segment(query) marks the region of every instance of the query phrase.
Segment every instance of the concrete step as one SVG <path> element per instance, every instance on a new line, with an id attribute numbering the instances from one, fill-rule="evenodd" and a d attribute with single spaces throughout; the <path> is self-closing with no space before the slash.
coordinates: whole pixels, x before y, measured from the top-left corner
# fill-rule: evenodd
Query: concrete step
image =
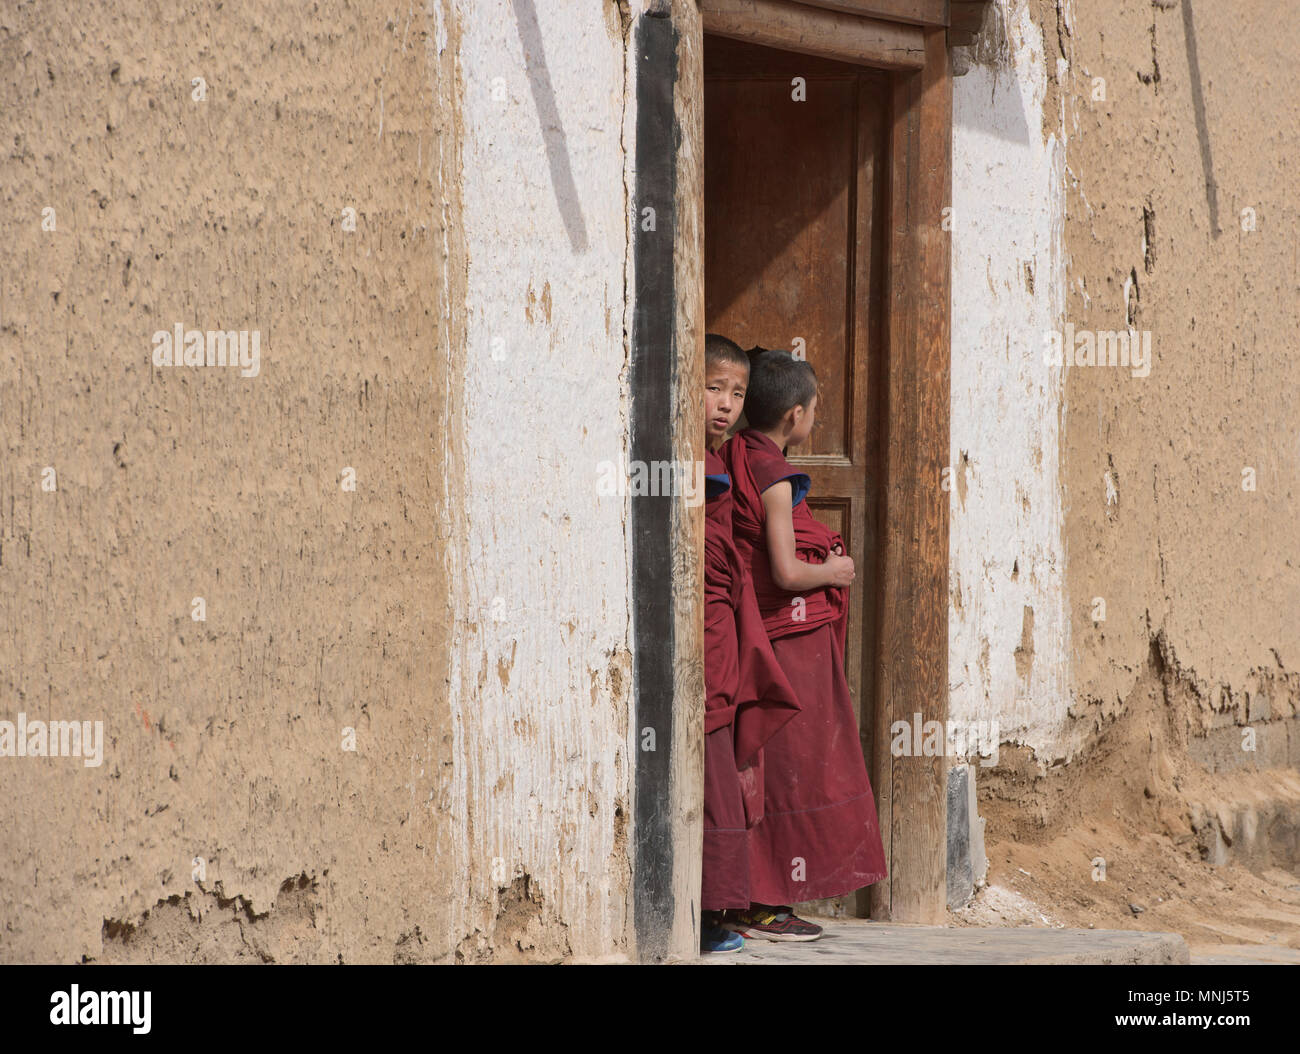
<path id="1" fill-rule="evenodd" d="M 1174 933 L 1025 927 L 995 928 L 946 927 L 882 923 L 856 919 L 816 920 L 825 930 L 819 940 L 803 943 L 747 940 L 742 952 L 703 955 L 695 962 L 712 965 L 806 964 L 815 965 L 850 964 L 887 965 L 916 964 L 1102 964 L 1107 965 L 1156 964 L 1190 964 L 1189 949 L 1182 936 Z"/>

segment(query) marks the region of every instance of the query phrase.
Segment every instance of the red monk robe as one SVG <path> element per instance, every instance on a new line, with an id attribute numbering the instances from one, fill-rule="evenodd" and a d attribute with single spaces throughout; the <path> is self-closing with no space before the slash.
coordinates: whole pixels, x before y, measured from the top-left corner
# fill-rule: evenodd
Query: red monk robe
<path id="1" fill-rule="evenodd" d="M 706 450 L 705 613 L 705 683 L 706 687 L 704 833 L 701 906 L 705 911 L 750 907 L 749 832 L 763 816 L 761 746 L 799 711 L 795 695 L 772 652 L 747 572 L 732 541 L 732 505 L 729 480 L 720 457 Z"/>
<path id="2" fill-rule="evenodd" d="M 805 502 L 810 479 L 787 461 L 773 440 L 750 428 L 739 433 L 721 449 L 732 482 L 734 540 L 743 560 L 750 566 L 758 604 L 773 650 L 799 699 L 802 712 L 766 743 L 764 750 L 764 820 L 750 837 L 751 897 L 755 903 L 778 906 L 845 894 L 877 881 L 887 874 L 875 803 L 860 744 L 858 725 L 843 669 L 848 608 L 847 590 L 833 587 L 796 594 L 780 589 L 772 579 L 764 527 L 763 491 L 782 479 L 791 481 L 793 495 L 792 517 L 798 559 L 819 565 L 843 539 L 813 518 Z"/>

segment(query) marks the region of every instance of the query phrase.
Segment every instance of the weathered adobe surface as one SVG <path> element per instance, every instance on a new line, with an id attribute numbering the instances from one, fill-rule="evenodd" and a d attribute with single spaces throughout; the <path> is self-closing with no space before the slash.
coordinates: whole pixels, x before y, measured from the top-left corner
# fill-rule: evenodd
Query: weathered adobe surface
<path id="1" fill-rule="evenodd" d="M 1234 822 L 1213 802 L 1251 799 L 1263 778 L 1275 788 L 1278 802 L 1293 800 L 1300 760 L 1300 741 L 1290 734 L 1295 716 L 1295 675 L 1278 678 L 1273 671 L 1260 671 L 1259 682 L 1268 691 L 1287 685 L 1291 691 L 1257 696 L 1253 706 L 1245 695 L 1234 702 L 1225 694 L 1207 692 L 1182 671 L 1161 634 L 1152 639 L 1145 671 L 1127 699 L 1115 707 L 1093 699 L 1073 714 L 1075 720 L 1089 729 L 1085 745 L 1070 761 L 1040 759 L 1024 747 L 1002 746 L 997 765 L 978 771 L 981 797 L 999 817 L 995 836 L 1036 843 L 1050 838 L 1056 830 L 1078 826 L 1101 814 L 1123 816 L 1144 827 L 1164 832 L 1203 859 L 1212 856 L 1219 834 L 1232 839 Z M 1220 772 L 1211 771 L 1205 764 L 1203 748 L 1212 729 L 1229 727 L 1236 752 L 1220 754 Z M 1241 748 L 1252 739 L 1256 750 Z"/>
<path id="2" fill-rule="evenodd" d="M 7 459 L 0 480 L 0 611 L 0 665 L 6 697 L 38 717 L 105 719 L 108 757 L 96 775 L 60 763 L 0 769 L 0 792 L 17 805 L 0 832 L 0 956 L 9 961 L 463 962 L 570 959 L 602 929 L 581 914 L 565 916 L 522 864 L 496 879 L 494 862 L 465 848 L 498 833 L 502 786 L 465 799 L 454 791 L 451 627 L 473 624 L 450 561 L 468 559 L 465 466 L 468 263 L 463 171 L 465 78 L 459 20 L 466 5 L 440 0 L 391 14 L 329 1 L 302 15 L 235 0 L 214 13 L 197 4 L 159 20 L 152 11 L 91 12 L 73 24 L 24 9 L 0 17 L 0 55 L 16 73 L 0 87 L 0 137 L 15 144 L 0 165 L 16 265 L 0 285 L 0 399 Z M 210 370 L 154 371 L 150 335 L 179 321 L 196 328 L 258 328 L 262 337 L 261 375 L 240 381 Z M 563 816 L 562 846 L 585 824 L 610 824 L 613 902 L 626 896 L 628 803 L 590 800 Z M 592 676 L 591 696 L 626 700 L 630 656 L 615 650 Z M 625 4 L 591 14 L 620 50 L 631 18 Z M 475 672 L 505 679 L 510 670 L 478 661 L 460 669 L 472 694 Z M 40 469 L 52 463 L 60 473 L 56 495 L 39 495 Z M 504 11 L 484 31 L 513 41 L 517 28 Z M 528 316 L 551 323 L 549 284 Z M 38 226 L 47 204 L 58 210 L 57 238 Z M 490 888 L 468 886 L 469 868 L 495 872 Z M 205 597 L 207 621 L 189 619 L 193 596 Z M 356 729 L 356 752 L 340 749 L 344 728 Z M 343 468 L 356 470 L 356 491 L 340 488 Z M 193 76 L 205 79 L 206 99 L 191 98 Z"/>
<path id="3" fill-rule="evenodd" d="M 317 878 L 304 874 L 284 880 L 273 902 L 259 913 L 243 896 L 224 897 L 220 890 L 202 890 L 173 894 L 133 920 L 104 920 L 101 957 L 89 960 L 107 963 L 228 963 L 232 962 L 299 963 L 347 962 L 333 929 L 340 924 L 327 904 L 328 872 Z M 439 935 L 426 933 L 418 923 L 395 938 L 390 960 L 395 964 L 443 962 L 467 963 L 558 962 L 571 957 L 566 924 L 547 917 L 542 901 L 525 874 L 500 891 L 499 907 L 488 932 L 477 929 L 460 940 L 449 956 Z"/>
<path id="4" fill-rule="evenodd" d="M 445 465 L 443 392 L 456 363 L 444 321 L 449 296 L 444 236 L 458 174 L 439 170 L 455 152 L 454 27 L 435 5 L 394 16 L 327 0 L 305 21 L 297 9 L 237 0 L 220 5 L 92 7 L 53 19 L 40 5 L 9 5 L 0 18 L 0 195 L 9 265 L 0 279 L 0 406 L 4 452 L 0 486 L 0 685 L 5 715 L 105 721 L 104 766 L 89 770 L 73 759 L 9 760 L 0 769 L 0 796 L 9 804 L 0 832 L 0 955 L 5 961 L 162 960 L 389 961 L 415 944 L 422 959 L 453 958 L 458 940 L 448 917 L 450 877 L 437 872 L 455 829 L 442 793 L 450 730 L 444 695 L 448 590 L 441 560 L 460 475 Z M 154 370 L 150 335 L 180 320 L 190 327 L 261 330 L 261 374 L 245 380 L 217 369 Z M 56 467 L 58 491 L 40 491 L 42 467 Z M 206 599 L 206 622 L 190 620 L 192 597 Z M 356 728 L 356 752 L 341 750 L 343 727 Z M 343 467 L 356 469 L 356 492 L 340 488 Z M 56 209 L 57 230 L 41 231 L 44 207 Z M 195 76 L 206 79 L 206 100 L 191 98 Z M 356 231 L 342 228 L 344 208 L 356 208 Z"/>
<path id="5" fill-rule="evenodd" d="M 1288 353 L 1300 318 L 1292 160 L 1300 149 L 1300 89 L 1288 75 L 1300 30 L 1288 12 L 1248 3 L 1182 5 L 1166 0 L 1029 0 L 1047 42 L 1049 86 L 1042 134 L 1066 137 L 1066 319 L 1080 329 L 1151 331 L 1154 361 L 1146 379 L 1115 368 L 1074 368 L 1068 373 L 1062 418 L 1067 597 L 1072 621 L 1072 726 L 1051 752 L 1003 747 L 998 767 L 978 770 L 993 882 L 1004 880 L 1069 921 L 1181 930 L 1195 943 L 1278 941 L 1300 948 L 1300 734 L 1300 627 L 1294 616 L 1300 591 L 1295 535 L 1300 445 L 1294 410 L 1300 361 Z M 1093 858 L 1109 861 L 1107 882 L 1093 881 Z M 1105 601 L 1106 619 L 1094 621 L 1097 598 Z M 985 49 L 997 53 L 996 24 Z"/>
<path id="6" fill-rule="evenodd" d="M 1260 677 L 1277 677 L 1278 705 L 1292 710 L 1298 697 L 1289 671 L 1300 667 L 1300 562 L 1294 525 L 1300 516 L 1300 439 L 1294 410 L 1300 363 L 1288 350 L 1300 321 L 1293 160 L 1300 150 L 1300 88 L 1287 73 L 1300 42 L 1300 27 L 1287 11 L 1236 0 L 1211 6 L 1107 0 L 1093 4 L 1038 3 L 1044 38 L 1058 42 L 1047 63 L 1054 91 L 1044 112 L 1045 130 L 1066 136 L 1066 247 L 1067 321 L 1096 331 L 1150 331 L 1153 361 L 1145 379 L 1117 367 L 1077 367 L 1068 371 L 1062 423 L 1067 597 L 1071 610 L 1073 696 L 1113 704 L 1127 697 L 1142 676 L 1152 634 L 1162 634 L 1185 675 L 1210 692 L 1241 700 Z M 1096 597 L 1105 601 L 1106 621 L 1093 622 Z M 1092 98 L 1097 77 L 1104 78 L 1104 101 Z M 1062 56 L 1070 65 L 1059 80 L 1055 61 Z"/>
<path id="7" fill-rule="evenodd" d="M 980 812 L 987 822 L 988 883 L 1023 897 L 1032 909 L 1022 918 L 1008 919 L 976 910 L 959 914 L 987 925 L 1010 922 L 1162 930 L 1181 932 L 1196 951 L 1222 945 L 1272 944 L 1300 949 L 1300 738 L 1294 735 L 1295 708 L 1270 695 L 1271 721 L 1242 699 L 1223 707 L 1182 672 L 1162 637 L 1153 638 L 1143 675 L 1121 706 L 1089 702 L 1076 716 L 1091 729 L 1085 747 L 1068 763 L 1044 763 L 1025 748 L 1002 747 L 996 767 L 978 769 Z M 1231 767 L 1212 773 L 1196 755 L 1207 731 L 1226 719 L 1239 747 Z M 1243 730 L 1253 728 L 1261 745 L 1272 732 L 1274 748 L 1252 752 L 1240 750 Z M 1281 682 L 1266 669 L 1258 679 L 1266 692 Z M 1290 750 L 1290 766 L 1280 765 L 1278 751 Z"/>

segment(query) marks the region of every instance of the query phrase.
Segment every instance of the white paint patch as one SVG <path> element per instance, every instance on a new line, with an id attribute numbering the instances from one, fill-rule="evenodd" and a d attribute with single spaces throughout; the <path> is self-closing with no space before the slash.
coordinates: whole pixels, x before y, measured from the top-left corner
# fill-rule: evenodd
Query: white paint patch
<path id="1" fill-rule="evenodd" d="M 624 55 L 600 8 L 541 3 L 485 5 L 457 0 L 464 88 L 463 196 L 468 257 L 466 415 L 468 546 L 452 586 L 463 599 L 452 638 L 456 658 L 448 687 L 455 726 L 452 816 L 468 828 L 450 898 L 466 906 L 462 924 L 479 925 L 473 912 L 524 871 L 543 900 L 551 934 L 564 921 L 574 956 L 604 954 L 626 935 L 625 878 L 614 855 L 615 805 L 621 798 L 630 831 L 627 742 L 628 677 L 612 691 L 609 670 L 629 648 L 629 609 L 626 499 L 596 499 L 597 462 L 626 460 L 624 289 L 627 240 L 622 142 Z M 539 39 L 525 9 L 536 9 Z"/>
<path id="2" fill-rule="evenodd" d="M 950 549 L 950 718 L 962 722 L 997 721 L 1006 742 L 1022 742 L 1049 756 L 1060 752 L 1069 704 L 1070 627 L 1064 593 L 1063 495 L 1059 473 L 1060 424 L 1064 396 L 1063 373 L 1043 362 L 1044 333 L 1063 326 L 1066 274 L 1064 254 L 1064 143 L 1054 135 L 1043 141 L 1043 113 L 1047 87 L 1043 39 L 1023 0 L 1002 0 L 1012 58 L 1009 69 L 976 65 L 954 80 L 952 362 L 951 458 L 954 471 Z M 1027 608 L 1032 609 L 1032 649 L 1022 648 Z"/>

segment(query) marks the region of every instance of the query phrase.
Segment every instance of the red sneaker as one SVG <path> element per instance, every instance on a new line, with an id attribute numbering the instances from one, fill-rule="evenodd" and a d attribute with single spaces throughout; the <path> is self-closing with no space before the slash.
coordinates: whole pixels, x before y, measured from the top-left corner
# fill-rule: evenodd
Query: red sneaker
<path id="1" fill-rule="evenodd" d="M 774 908 L 756 905 L 747 911 L 736 913 L 735 917 L 724 921 L 723 925 L 744 937 L 774 941 L 803 942 L 817 940 L 822 934 L 824 929 L 794 915 L 788 907 Z"/>

